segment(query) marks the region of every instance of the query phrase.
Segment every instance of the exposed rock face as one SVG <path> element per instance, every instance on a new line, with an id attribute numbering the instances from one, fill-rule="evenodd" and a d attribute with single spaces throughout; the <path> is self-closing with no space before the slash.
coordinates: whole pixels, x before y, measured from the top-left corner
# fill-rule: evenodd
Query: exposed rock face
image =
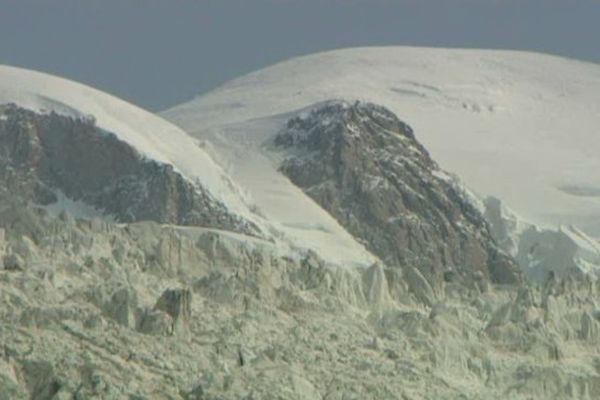
<path id="1" fill-rule="evenodd" d="M 280 170 L 330 213 L 349 231 L 389 265 L 415 266 L 430 280 L 440 280 L 444 271 L 451 269 L 464 278 L 478 271 L 498 283 L 515 283 L 521 279 L 518 267 L 496 244 L 484 219 L 454 179 L 442 171 L 415 137 L 410 127 L 385 108 L 366 103 L 330 102 L 316 108 L 308 115 L 292 118 L 274 140 L 276 146 L 287 151 Z"/>
<path id="2" fill-rule="evenodd" d="M 188 181 L 170 166 L 146 159 L 126 143 L 122 142 L 114 135 L 95 126 L 92 119 L 75 119 L 55 114 L 42 115 L 11 105 L 4 105 L 1 110 L 3 117 L 0 121 L 0 182 L 5 189 L 44 206 L 57 201 L 56 192 L 61 192 L 72 200 L 78 200 L 114 216 L 119 221 L 126 222 L 146 220 L 183 225 L 199 225 L 246 233 L 256 233 L 257 229 L 250 223 L 232 214 L 206 190 L 201 185 Z"/>

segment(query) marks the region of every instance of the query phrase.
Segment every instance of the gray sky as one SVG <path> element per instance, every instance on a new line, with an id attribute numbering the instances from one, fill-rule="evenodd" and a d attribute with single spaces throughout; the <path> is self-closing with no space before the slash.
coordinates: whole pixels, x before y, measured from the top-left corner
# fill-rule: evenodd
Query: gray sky
<path id="1" fill-rule="evenodd" d="M 500 48 L 535 50 L 600 62 L 600 0 L 213 0 L 0 0 L 0 62 L 49 72 L 90 84 L 152 110 L 160 110 L 189 99 L 230 79 L 292 56 L 341 47 L 373 45 L 409 45 Z"/>

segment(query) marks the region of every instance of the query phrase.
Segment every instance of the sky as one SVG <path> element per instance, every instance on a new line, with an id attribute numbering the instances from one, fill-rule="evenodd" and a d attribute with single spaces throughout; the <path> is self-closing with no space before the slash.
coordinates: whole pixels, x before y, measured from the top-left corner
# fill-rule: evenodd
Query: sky
<path id="1" fill-rule="evenodd" d="M 154 111 L 163 110 L 210 90 L 231 79 L 291 57 L 342 47 L 396 45 L 515 49 L 545 52 L 600 63 L 600 0 L 123 0 L 0 0 L 0 63 L 40 70 L 89 84 Z"/>

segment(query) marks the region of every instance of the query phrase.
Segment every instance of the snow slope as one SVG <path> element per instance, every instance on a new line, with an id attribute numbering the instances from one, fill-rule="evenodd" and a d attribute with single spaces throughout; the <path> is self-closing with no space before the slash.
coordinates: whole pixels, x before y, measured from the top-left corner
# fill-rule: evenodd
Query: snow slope
<path id="1" fill-rule="evenodd" d="M 377 260 L 325 210 L 277 170 L 277 154 L 269 151 L 263 147 L 262 143 L 286 121 L 286 115 L 275 118 L 260 119 L 230 126 L 225 130 L 209 130 L 201 137 L 208 140 L 215 155 L 224 167 L 229 177 L 238 185 L 242 187 L 250 200 L 257 208 L 257 213 L 265 218 L 273 229 L 276 236 L 296 247 L 309 248 L 317 252 L 325 260 L 339 264 L 367 266 Z"/>
<path id="2" fill-rule="evenodd" d="M 163 119 L 113 96 L 75 82 L 42 73 L 0 65 L 0 104 L 12 103 L 43 113 L 52 111 L 74 117 L 84 117 L 93 116 L 98 126 L 112 133 L 150 159 L 173 165 L 182 175 L 206 188 L 231 211 L 258 225 L 266 235 L 277 239 L 280 244 L 301 250 L 310 249 L 317 251 L 327 261 L 339 264 L 369 265 L 376 259 L 328 214 L 290 184 L 290 188 L 297 192 L 285 200 L 288 207 L 292 205 L 302 221 L 272 218 L 273 215 L 288 214 L 290 210 L 277 201 L 262 202 L 258 205 L 248 196 L 247 187 L 243 190 L 231 180 L 228 174 L 209 154 L 212 149 L 208 143 L 199 142 L 179 128 Z M 279 191 L 284 178 L 273 171 L 261 177 L 267 181 L 272 180 L 269 192 L 251 194 L 261 199 Z M 256 159 L 256 167 L 248 167 L 238 178 L 238 182 L 253 178 L 263 159 Z M 67 204 L 75 215 L 81 214 L 81 206 L 67 200 L 60 205 Z M 269 209 L 264 213 L 261 206 L 265 206 Z"/>
<path id="3" fill-rule="evenodd" d="M 577 224 L 589 233 L 600 236 L 600 78 L 600 65 L 576 61 L 548 55 L 511 51 L 384 47 L 344 49 L 295 58 L 234 80 L 213 91 L 164 112 L 164 116 L 199 138 L 215 136 L 215 132 L 233 142 L 240 140 L 232 126 L 240 126 L 254 120 L 290 112 L 320 101 L 335 98 L 366 100 L 386 106 L 414 128 L 417 137 L 444 168 L 458 174 L 469 187 L 482 194 L 496 196 L 529 220 L 539 224 Z M 263 134 L 254 141 L 265 139 Z"/>

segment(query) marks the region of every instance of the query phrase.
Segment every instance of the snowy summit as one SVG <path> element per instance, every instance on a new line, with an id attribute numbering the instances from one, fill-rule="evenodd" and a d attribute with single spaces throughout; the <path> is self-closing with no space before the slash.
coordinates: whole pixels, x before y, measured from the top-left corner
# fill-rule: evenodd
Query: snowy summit
<path id="1" fill-rule="evenodd" d="M 600 236 L 600 161 L 597 155 L 600 143 L 600 65 L 541 54 L 512 51 L 393 47 L 376 48 L 357 48 L 325 52 L 292 59 L 228 82 L 217 89 L 164 112 L 164 116 L 199 138 L 213 136 L 217 131 L 222 140 L 239 141 L 234 126 L 262 120 L 258 133 L 267 130 L 265 119 L 304 108 L 315 103 L 335 98 L 368 101 L 388 107 L 415 130 L 417 136 L 443 168 L 459 175 L 468 186 L 482 195 L 494 195 L 525 217 L 537 223 L 553 225 L 571 223 L 578 225 L 589 234 Z"/>

